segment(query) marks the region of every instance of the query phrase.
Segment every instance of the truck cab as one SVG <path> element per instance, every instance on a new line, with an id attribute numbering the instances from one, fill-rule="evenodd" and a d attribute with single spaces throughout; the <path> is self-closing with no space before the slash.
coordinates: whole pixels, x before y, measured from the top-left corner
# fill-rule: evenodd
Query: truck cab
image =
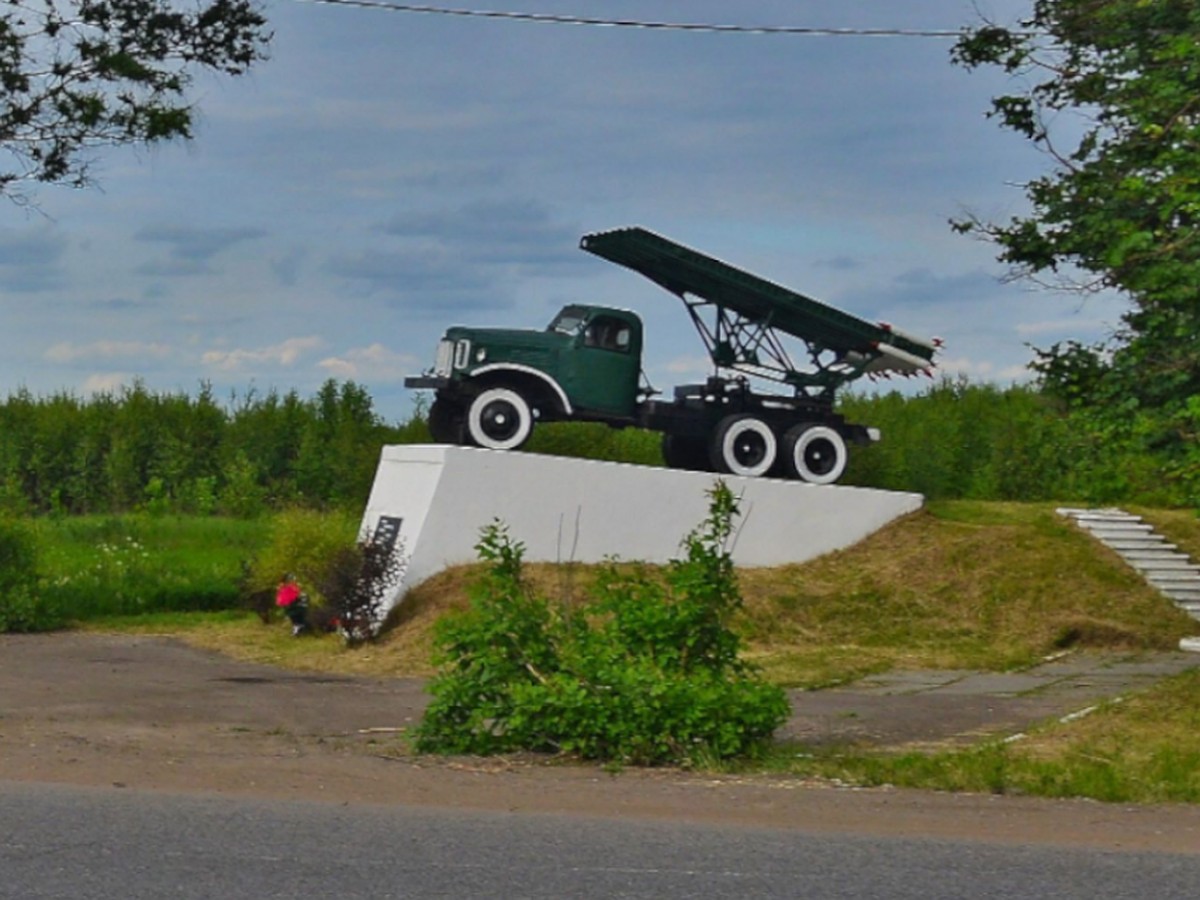
<path id="1" fill-rule="evenodd" d="M 439 442 L 470 443 L 490 449 L 515 449 L 526 441 L 536 421 L 575 419 L 631 424 L 636 416 L 643 341 L 643 323 L 633 311 L 573 303 L 563 308 L 544 330 L 485 329 L 456 326 L 448 329 L 440 342 L 434 367 L 424 375 L 405 379 L 406 388 L 432 389 L 437 393 L 428 417 L 433 438 Z"/>

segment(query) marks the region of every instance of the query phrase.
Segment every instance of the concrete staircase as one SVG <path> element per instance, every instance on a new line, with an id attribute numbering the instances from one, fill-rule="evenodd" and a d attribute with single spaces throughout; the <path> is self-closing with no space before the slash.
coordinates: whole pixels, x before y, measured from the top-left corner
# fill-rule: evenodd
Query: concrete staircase
<path id="1" fill-rule="evenodd" d="M 1139 517 L 1117 509 L 1086 509 L 1060 508 L 1058 513 L 1072 519 L 1078 525 L 1117 553 L 1152 585 L 1195 619 L 1200 620 L 1200 567 L 1174 545 L 1167 542 Z"/>

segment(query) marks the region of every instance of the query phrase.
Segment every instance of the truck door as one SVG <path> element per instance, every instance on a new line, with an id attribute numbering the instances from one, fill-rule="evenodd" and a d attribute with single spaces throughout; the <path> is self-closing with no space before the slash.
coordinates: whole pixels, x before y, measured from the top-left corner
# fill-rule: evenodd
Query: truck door
<path id="1" fill-rule="evenodd" d="M 622 417 L 633 417 L 635 410 L 641 361 L 642 330 L 640 320 L 629 314 L 622 316 L 607 312 L 595 312 L 590 316 L 576 337 L 572 350 L 563 357 L 569 357 L 564 374 L 564 387 L 576 406 L 582 410 Z"/>

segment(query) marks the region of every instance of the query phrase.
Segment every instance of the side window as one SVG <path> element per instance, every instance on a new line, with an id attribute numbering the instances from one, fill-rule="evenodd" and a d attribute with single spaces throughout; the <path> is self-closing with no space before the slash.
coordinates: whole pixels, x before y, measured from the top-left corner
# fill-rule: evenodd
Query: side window
<path id="1" fill-rule="evenodd" d="M 620 352 L 629 352 L 631 340 L 631 328 L 627 323 L 610 317 L 598 316 L 589 323 L 584 334 L 584 342 L 585 346 Z"/>

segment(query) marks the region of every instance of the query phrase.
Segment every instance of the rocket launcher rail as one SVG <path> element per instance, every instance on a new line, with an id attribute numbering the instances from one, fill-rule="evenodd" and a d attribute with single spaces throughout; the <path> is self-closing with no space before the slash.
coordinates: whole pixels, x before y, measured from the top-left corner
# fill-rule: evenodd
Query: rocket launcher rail
<path id="1" fill-rule="evenodd" d="M 862 376 L 930 374 L 940 340 L 926 341 L 882 324 L 871 323 L 684 246 L 637 226 L 585 235 L 579 244 L 584 250 L 644 275 L 683 301 L 716 367 L 726 368 L 789 385 L 798 392 L 830 403 L 837 388 Z M 778 333 L 787 334 L 805 343 L 813 370 L 800 370 L 793 362 Z"/>

